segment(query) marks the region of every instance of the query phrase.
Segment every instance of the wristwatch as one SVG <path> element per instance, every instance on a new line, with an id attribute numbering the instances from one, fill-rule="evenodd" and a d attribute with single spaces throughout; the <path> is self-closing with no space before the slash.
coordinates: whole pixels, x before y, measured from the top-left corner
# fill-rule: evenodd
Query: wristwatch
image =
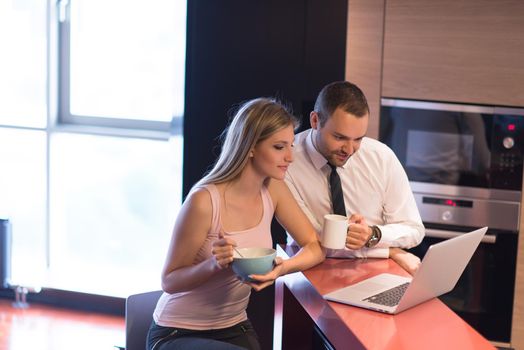
<path id="1" fill-rule="evenodd" d="M 375 246 L 376 245 L 377 245 L 381 238 L 381 232 L 379 228 L 375 225 L 373 226 L 371 226 L 372 232 L 370 237 L 366 243 L 365 242 L 365 247 L 370 248 Z"/>

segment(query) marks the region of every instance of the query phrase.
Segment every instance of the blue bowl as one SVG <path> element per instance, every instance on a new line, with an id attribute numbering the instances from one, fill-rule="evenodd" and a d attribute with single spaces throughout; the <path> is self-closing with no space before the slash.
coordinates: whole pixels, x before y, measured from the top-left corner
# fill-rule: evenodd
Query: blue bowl
<path id="1" fill-rule="evenodd" d="M 243 256 L 241 258 L 235 251 L 232 266 L 233 271 L 244 281 L 253 281 L 247 276 L 254 274 L 260 275 L 270 272 L 273 268 L 276 255 L 276 250 L 271 248 L 264 248 L 253 247 L 249 248 L 240 248 L 236 250 Z"/>

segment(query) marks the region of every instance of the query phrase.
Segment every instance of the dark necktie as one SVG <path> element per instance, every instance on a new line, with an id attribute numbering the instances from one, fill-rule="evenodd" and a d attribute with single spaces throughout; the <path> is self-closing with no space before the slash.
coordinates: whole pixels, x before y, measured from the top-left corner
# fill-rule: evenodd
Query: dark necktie
<path id="1" fill-rule="evenodd" d="M 343 193 L 341 186 L 340 178 L 336 170 L 336 166 L 334 166 L 329 163 L 327 164 L 331 167 L 331 171 L 329 179 L 330 185 L 332 205 L 333 205 L 333 210 L 334 214 L 338 214 L 341 215 L 346 216 L 346 212 L 345 207 Z"/>

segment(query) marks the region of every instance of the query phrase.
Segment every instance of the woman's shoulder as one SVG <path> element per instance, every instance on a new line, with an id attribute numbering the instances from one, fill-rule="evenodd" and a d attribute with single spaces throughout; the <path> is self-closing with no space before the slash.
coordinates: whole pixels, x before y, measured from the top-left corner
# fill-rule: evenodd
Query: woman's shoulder
<path id="1" fill-rule="evenodd" d="M 211 213 L 212 208 L 211 193 L 209 186 L 201 186 L 203 187 L 194 188 L 188 195 L 184 203 L 184 206 L 188 207 L 200 214 L 206 214 Z"/>
<path id="2" fill-rule="evenodd" d="M 287 194 L 289 190 L 287 186 L 284 181 L 285 180 L 271 179 L 267 185 L 267 190 L 269 193 L 273 201 L 273 203 L 277 203 L 279 198 L 283 197 L 282 196 Z"/>

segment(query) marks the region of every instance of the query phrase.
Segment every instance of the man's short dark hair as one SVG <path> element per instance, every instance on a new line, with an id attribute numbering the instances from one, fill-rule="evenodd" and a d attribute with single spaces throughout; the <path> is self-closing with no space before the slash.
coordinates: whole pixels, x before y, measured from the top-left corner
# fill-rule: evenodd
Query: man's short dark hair
<path id="1" fill-rule="evenodd" d="M 366 97 L 359 87 L 352 83 L 347 81 L 338 81 L 326 85 L 320 92 L 315 103 L 314 109 L 319 116 L 320 125 L 323 126 L 335 111 L 337 108 L 341 108 L 346 112 L 360 118 L 370 113 Z"/>

